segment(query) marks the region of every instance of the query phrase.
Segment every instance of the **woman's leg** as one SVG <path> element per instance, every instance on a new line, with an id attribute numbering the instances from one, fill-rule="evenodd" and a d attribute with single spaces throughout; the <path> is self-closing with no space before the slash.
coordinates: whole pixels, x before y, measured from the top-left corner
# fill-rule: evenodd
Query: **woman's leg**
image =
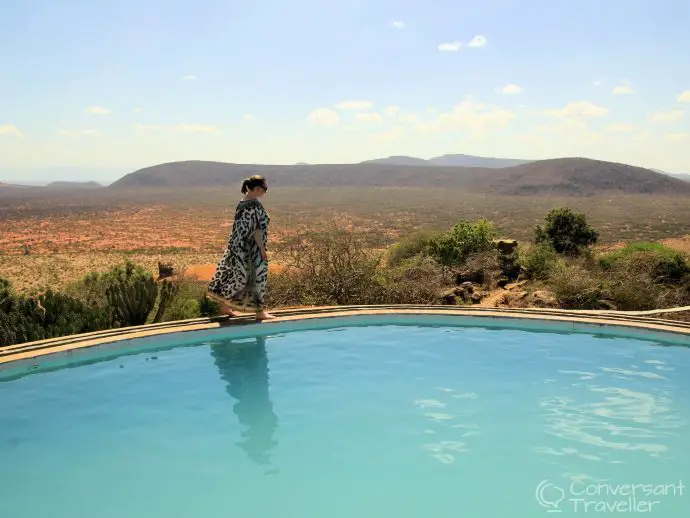
<path id="1" fill-rule="evenodd" d="M 265 311 L 265 299 L 268 276 L 268 262 L 263 260 L 260 258 L 254 260 L 254 300 L 257 309 L 256 312 L 258 320 L 264 320 L 274 318 L 274 317 Z"/>

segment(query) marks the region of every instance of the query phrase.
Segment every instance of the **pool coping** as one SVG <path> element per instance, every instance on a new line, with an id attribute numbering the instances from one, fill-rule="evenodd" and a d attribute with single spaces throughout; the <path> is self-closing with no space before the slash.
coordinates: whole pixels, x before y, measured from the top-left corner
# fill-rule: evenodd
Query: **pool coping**
<path id="1" fill-rule="evenodd" d="M 602 311 L 529 308 L 497 308 L 438 305 L 364 305 L 360 306 L 327 306 L 277 310 L 272 312 L 277 318 L 257 323 L 252 316 L 202 318 L 99 331 L 0 347 L 0 366 L 21 360 L 29 360 L 48 355 L 141 338 L 195 331 L 208 330 L 232 326 L 267 326 L 266 332 L 270 332 L 270 326 L 291 321 L 358 316 L 393 315 L 444 315 L 501 319 L 516 319 L 537 320 L 572 324 L 573 330 L 580 325 L 587 327 L 620 327 L 629 330 L 665 333 L 687 337 L 690 346 L 690 322 L 686 322 L 650 317 L 651 315 L 686 311 L 690 308 L 676 308 L 647 312 Z"/>

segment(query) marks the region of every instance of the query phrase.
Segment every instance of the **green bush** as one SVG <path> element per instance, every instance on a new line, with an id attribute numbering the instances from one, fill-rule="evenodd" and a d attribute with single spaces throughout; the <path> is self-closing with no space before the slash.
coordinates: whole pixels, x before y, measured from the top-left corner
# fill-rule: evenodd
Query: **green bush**
<path id="1" fill-rule="evenodd" d="M 598 232 L 589 225 L 584 214 L 574 212 L 568 208 L 556 208 L 551 210 L 545 219 L 545 225 L 535 227 L 535 244 L 549 244 L 558 254 L 576 255 L 586 248 L 596 243 L 598 239 Z"/>
<path id="2" fill-rule="evenodd" d="M 548 279 L 554 269 L 557 265 L 558 259 L 558 255 L 551 245 L 547 243 L 543 243 L 532 246 L 520 251 L 520 264 L 528 278 L 535 280 L 544 280 Z"/>
<path id="3" fill-rule="evenodd" d="M 36 297 L 15 296 L 12 309 L 8 312 L 0 311 L 0 345 L 7 345 L 95 331 L 110 328 L 113 324 L 110 311 L 106 308 L 86 305 L 82 302 L 65 294 L 49 291 Z"/>
<path id="4" fill-rule="evenodd" d="M 206 298 L 207 284 L 189 279 L 180 279 L 175 282 L 177 289 L 176 294 L 166 309 L 163 317 L 163 321 L 171 321 L 191 319 L 203 316 L 214 316 L 219 314 L 220 307 L 216 302 Z M 209 304 L 211 303 L 215 304 L 215 309 Z"/>
<path id="5" fill-rule="evenodd" d="M 686 256 L 682 253 L 658 243 L 639 242 L 631 244 L 601 257 L 599 261 L 602 268 L 607 271 L 618 271 L 629 272 L 630 276 L 639 275 L 648 275 L 655 283 L 672 284 L 682 283 L 690 278 L 690 265 Z"/>
<path id="6" fill-rule="evenodd" d="M 498 236 L 492 222 L 480 220 L 473 223 L 469 222 L 459 222 L 448 232 L 432 240 L 429 245 L 429 253 L 439 264 L 449 267 L 459 266 L 466 262 L 469 257 L 493 248 L 493 240 Z"/>
<path id="7" fill-rule="evenodd" d="M 403 237 L 400 241 L 391 247 L 388 252 L 387 261 L 388 266 L 394 267 L 399 266 L 409 259 L 420 255 L 424 255 L 428 254 L 430 245 L 433 240 L 439 238 L 441 233 L 437 231 L 424 229 L 416 231 Z"/>

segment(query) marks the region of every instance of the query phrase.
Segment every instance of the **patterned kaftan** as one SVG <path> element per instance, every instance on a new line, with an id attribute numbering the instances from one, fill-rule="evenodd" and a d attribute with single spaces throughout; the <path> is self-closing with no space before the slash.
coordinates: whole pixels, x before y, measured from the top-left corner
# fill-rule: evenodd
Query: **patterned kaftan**
<path id="1" fill-rule="evenodd" d="M 261 258 L 260 248 L 256 243 L 253 234 L 259 228 L 266 248 L 268 244 L 268 229 L 270 217 L 258 199 L 251 199 L 239 202 L 227 248 L 218 264 L 216 272 L 209 285 L 209 291 L 225 299 L 231 307 L 242 309 L 263 309 L 268 273 L 268 263 Z"/>

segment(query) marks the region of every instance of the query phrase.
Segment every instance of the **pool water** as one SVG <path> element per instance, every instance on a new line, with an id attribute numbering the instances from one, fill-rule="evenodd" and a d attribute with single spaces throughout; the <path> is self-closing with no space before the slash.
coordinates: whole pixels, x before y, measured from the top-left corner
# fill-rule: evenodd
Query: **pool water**
<path id="1" fill-rule="evenodd" d="M 0 518 L 72 518 L 281 517 L 294 518 L 389 517 L 536 517 L 560 510 L 560 516 L 643 512 L 662 517 L 687 517 L 690 501 L 690 429 L 690 350 L 639 339 L 471 327 L 382 325 L 299 331 L 253 338 L 215 338 L 199 344 L 137 354 L 0 381 Z"/>

